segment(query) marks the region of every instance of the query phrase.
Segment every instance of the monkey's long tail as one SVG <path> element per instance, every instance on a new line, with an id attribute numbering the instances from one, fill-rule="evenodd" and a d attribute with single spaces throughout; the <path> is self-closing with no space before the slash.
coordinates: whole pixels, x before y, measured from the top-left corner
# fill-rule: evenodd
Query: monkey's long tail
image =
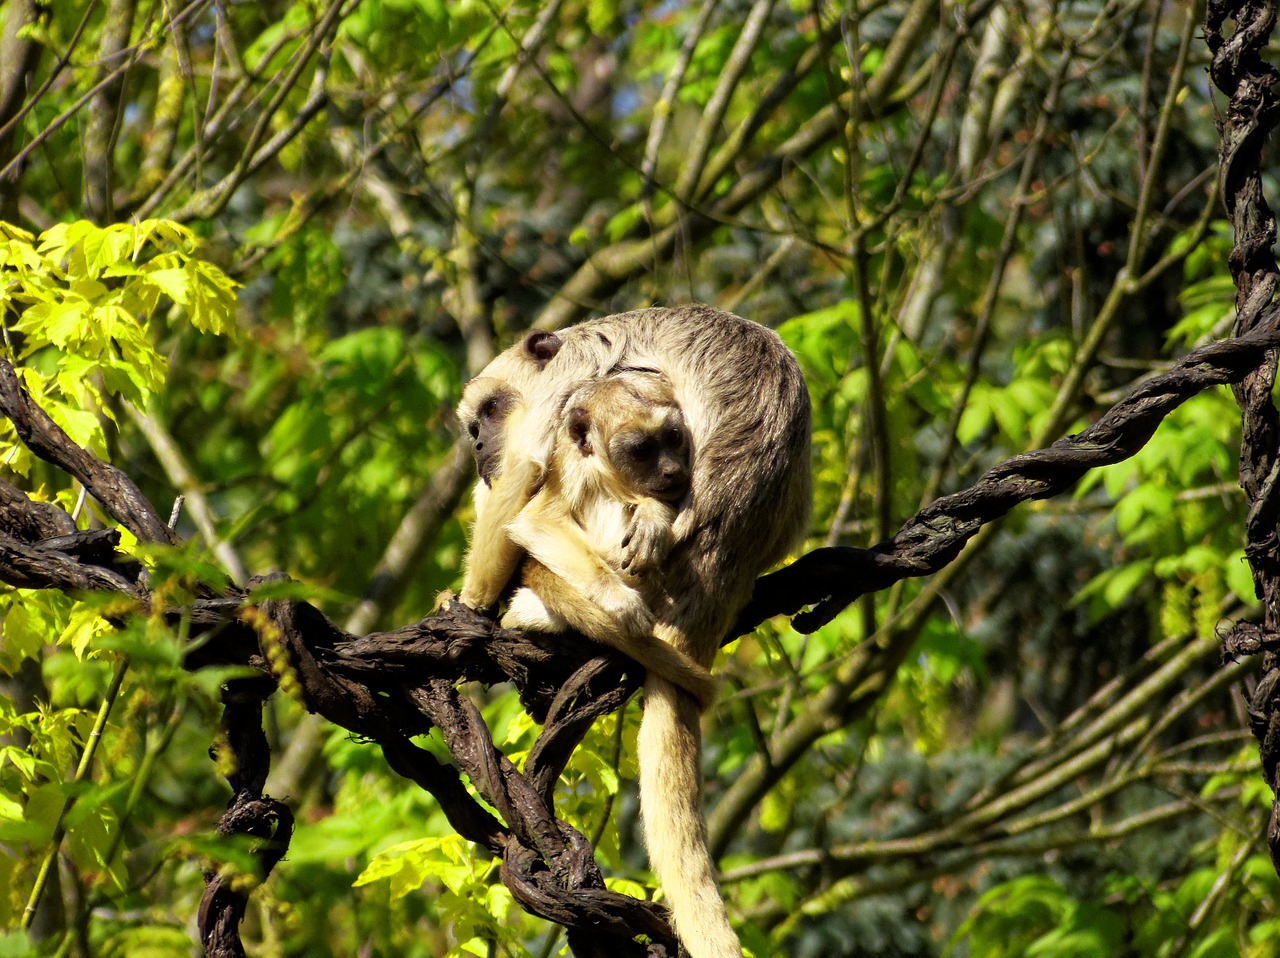
<path id="1" fill-rule="evenodd" d="M 638 742 L 641 811 L 648 854 L 672 913 L 675 930 L 691 958 L 742 958 L 741 946 L 729 923 L 708 848 L 701 799 L 700 761 L 701 752 L 700 713 L 694 700 L 671 683 L 650 673 L 645 682 L 645 701 Z"/>

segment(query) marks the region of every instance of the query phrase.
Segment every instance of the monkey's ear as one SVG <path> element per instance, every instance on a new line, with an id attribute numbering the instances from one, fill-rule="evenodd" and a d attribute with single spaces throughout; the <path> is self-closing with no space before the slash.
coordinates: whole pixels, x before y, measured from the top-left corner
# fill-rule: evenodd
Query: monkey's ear
<path id="1" fill-rule="evenodd" d="M 574 407 L 568 411 L 567 420 L 567 426 L 570 437 L 584 456 L 591 455 L 592 449 L 589 437 L 590 421 L 590 415 L 584 407 Z"/>
<path id="2" fill-rule="evenodd" d="M 552 359 L 561 348 L 562 342 L 553 332 L 536 330 L 528 333 L 524 341 L 524 349 L 527 355 L 535 361 L 540 368 Z"/>

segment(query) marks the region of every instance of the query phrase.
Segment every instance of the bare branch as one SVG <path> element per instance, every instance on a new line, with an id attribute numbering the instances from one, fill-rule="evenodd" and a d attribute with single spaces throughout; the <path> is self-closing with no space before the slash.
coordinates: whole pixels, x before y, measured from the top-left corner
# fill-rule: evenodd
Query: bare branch
<path id="1" fill-rule="evenodd" d="M 7 360 L 0 359 L 0 409 L 14 424 L 20 438 L 36 455 L 63 470 L 83 484 L 108 513 L 145 542 L 172 543 L 176 540 L 164 521 L 130 478 L 118 469 L 99 460 L 74 443 L 67 435 L 31 398 L 19 382 L 16 373 Z"/>
<path id="2" fill-rule="evenodd" d="M 669 257 L 679 242 L 696 242 L 706 237 L 723 219 L 731 217 L 779 182 L 785 170 L 813 154 L 837 134 L 846 111 L 833 103 L 813 116 L 797 132 L 741 174 L 731 188 L 703 209 L 680 208 L 672 213 L 676 221 L 660 227 L 653 235 L 643 240 L 625 239 L 598 250 L 564 283 L 538 317 L 536 327 L 555 330 L 580 318 L 629 280 L 651 267 L 655 259 Z M 916 53 L 921 32 L 933 21 L 927 16 L 919 15 L 919 9 L 928 9 L 936 0 L 917 0 L 895 35 L 861 105 L 864 116 L 879 116 L 903 101 L 897 85 L 910 58 Z M 989 0 L 969 6 L 964 12 L 967 24 L 979 21 L 990 8 Z M 824 32 L 817 45 L 830 42 L 830 34 Z M 802 59 L 810 68 L 814 63 L 806 57 Z"/>
<path id="3" fill-rule="evenodd" d="M 98 83 L 83 135 L 85 206 L 99 224 L 106 225 L 114 220 L 113 186 L 114 176 L 114 152 L 123 106 L 121 98 L 127 71 L 118 67 L 128 45 L 136 9 L 135 0 L 108 0 L 98 52 L 99 80 L 108 79 L 107 83 Z"/>
<path id="4" fill-rule="evenodd" d="M 9 156 L 14 120 L 18 115 L 32 76 L 38 63 L 42 48 L 30 37 L 21 36 L 22 30 L 49 16 L 49 9 L 31 0 L 15 0 L 7 5 L 0 30 L 0 163 Z M 12 218 L 17 199 L 15 192 L 5 188 L 0 180 L 0 220 Z"/>
<path id="5" fill-rule="evenodd" d="M 743 22 L 736 43 L 721 71 L 718 83 L 707 104 L 686 153 L 686 160 L 674 189 L 675 194 L 691 201 L 695 200 L 694 192 L 703 174 L 713 141 L 739 83 L 746 72 L 750 59 L 760 41 L 770 13 L 777 0 L 756 0 Z"/>

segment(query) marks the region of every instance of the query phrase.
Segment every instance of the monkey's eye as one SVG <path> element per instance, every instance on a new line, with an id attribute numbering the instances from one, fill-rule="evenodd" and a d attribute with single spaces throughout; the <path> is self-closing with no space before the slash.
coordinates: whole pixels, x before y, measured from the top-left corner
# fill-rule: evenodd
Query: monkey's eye
<path id="1" fill-rule="evenodd" d="M 677 448 L 683 445 L 684 435 L 682 431 L 675 427 L 670 427 L 665 434 L 665 440 L 668 446 L 673 448 Z"/>
<path id="2" fill-rule="evenodd" d="M 501 404 L 497 396 L 491 396 L 482 403 L 478 411 L 480 416 L 484 418 L 490 418 L 497 413 Z"/>
<path id="3" fill-rule="evenodd" d="M 649 462 L 653 460 L 657 457 L 659 451 L 658 442 L 652 437 L 646 437 L 633 445 L 631 449 L 631 454 L 636 461 L 643 462 Z"/>

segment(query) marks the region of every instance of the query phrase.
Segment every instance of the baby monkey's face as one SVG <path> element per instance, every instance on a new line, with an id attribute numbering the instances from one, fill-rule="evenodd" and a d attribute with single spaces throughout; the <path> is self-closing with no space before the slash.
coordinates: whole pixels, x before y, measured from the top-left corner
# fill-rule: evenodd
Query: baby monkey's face
<path id="1" fill-rule="evenodd" d="M 567 416 L 568 434 L 578 452 L 584 457 L 599 456 L 601 463 L 632 494 L 676 504 L 688 494 L 691 478 L 691 440 L 683 415 L 664 378 L 651 374 L 627 373 L 592 384 L 575 395 Z"/>
<path id="2" fill-rule="evenodd" d="M 688 491 L 690 482 L 690 445 L 682 414 L 677 407 L 651 407 L 642 414 L 620 425 L 608 443 L 609 458 L 625 482 L 639 494 L 673 503 L 683 499 Z"/>

